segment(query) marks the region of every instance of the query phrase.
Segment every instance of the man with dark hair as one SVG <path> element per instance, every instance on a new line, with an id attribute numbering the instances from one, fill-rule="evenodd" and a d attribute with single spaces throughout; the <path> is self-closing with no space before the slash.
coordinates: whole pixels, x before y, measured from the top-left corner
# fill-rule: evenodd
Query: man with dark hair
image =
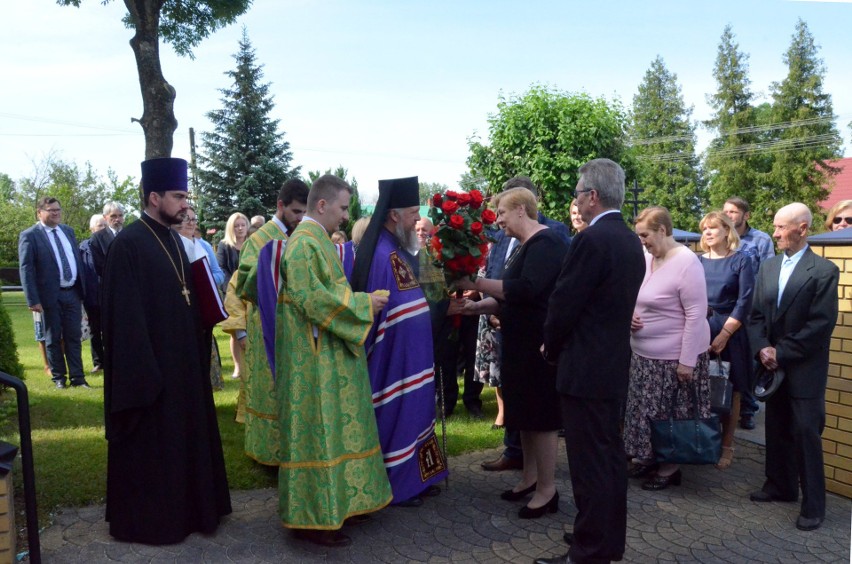
<path id="1" fill-rule="evenodd" d="M 630 358 L 630 326 L 640 286 L 645 274 L 645 260 L 640 240 L 625 223 L 620 211 L 624 198 L 624 172 L 618 164 L 608 159 L 595 159 L 579 167 L 580 177 L 575 192 L 579 213 L 589 226 L 575 237 L 563 262 L 561 273 L 549 301 L 542 351 L 547 360 L 558 363 L 557 388 L 560 398 L 574 499 L 577 510 L 572 533 L 564 535 L 571 549 L 563 556 L 535 560 L 536 564 L 577 562 L 598 563 L 622 560 L 625 548 L 627 517 L 627 465 L 621 430 L 623 406 L 627 393 Z"/>
<path id="2" fill-rule="evenodd" d="M 308 212 L 286 244 L 276 278 L 280 283 L 279 316 L 275 328 L 275 371 L 281 459 L 279 466 L 279 514 L 284 526 L 293 529 L 297 537 L 322 545 L 336 547 L 349 545 L 352 539 L 339 531 L 346 522 L 359 521 L 391 502 L 391 492 L 384 469 L 371 398 L 364 342 L 377 314 L 387 303 L 387 296 L 353 291 L 346 279 L 342 264 L 330 236 L 347 219 L 351 188 L 340 178 L 325 174 L 314 182 L 308 198 Z M 272 241 L 271 246 L 280 246 L 282 242 Z"/>
<path id="3" fill-rule="evenodd" d="M 246 372 L 241 374 L 246 409 L 245 414 L 245 451 L 248 456 L 264 465 L 277 466 L 280 461 L 274 384 L 264 345 L 261 317 L 257 308 L 257 287 L 249 282 L 249 277 L 257 267 L 259 251 L 271 240 L 286 240 L 300 222 L 306 211 L 309 188 L 302 180 L 296 178 L 285 181 L 278 194 L 276 211 L 272 218 L 245 241 L 240 252 L 240 259 L 235 288 L 236 295 L 247 302 L 244 331 L 235 331 L 239 345 L 244 347 Z"/>
<path id="4" fill-rule="evenodd" d="M 784 371 L 784 377 L 779 387 L 766 401 L 766 436 L 765 481 L 761 489 L 751 494 L 750 499 L 756 502 L 796 502 L 801 487 L 802 501 L 796 527 L 807 532 L 819 528 L 825 516 L 825 481 L 821 435 L 825 425 L 825 401 L 831 336 L 837 321 L 839 269 L 835 264 L 815 254 L 806 243 L 813 215 L 803 203 L 793 203 L 779 209 L 774 219 L 774 236 L 782 253 L 764 263 L 757 277 L 748 333 L 755 357 L 767 371 Z"/>
<path id="5" fill-rule="evenodd" d="M 523 468 L 523 457 L 519 431 L 506 428 L 504 432 L 504 451 L 499 458 L 493 461 L 481 463 L 481 467 L 487 471 L 517 470 Z M 518 248 L 518 240 L 512 237 L 506 237 L 504 231 L 500 230 L 495 233 L 495 239 L 489 252 L 485 278 L 490 279 L 501 279 L 505 266 L 513 252 Z M 549 219 L 538 210 L 538 223 L 548 226 L 569 245 L 572 239 L 566 225 L 558 221 Z M 517 176 L 506 181 L 502 187 L 503 191 L 513 188 L 522 187 L 531 191 L 538 198 L 538 189 L 527 176 Z"/>
<path id="6" fill-rule="evenodd" d="M 84 294 L 83 269 L 81 257 L 73 229 L 61 223 L 61 203 L 56 198 L 45 196 L 38 201 L 37 208 L 38 223 L 20 233 L 18 246 L 21 282 L 29 310 L 43 315 L 47 356 L 55 388 L 66 388 L 66 376 L 70 374 L 71 386 L 89 388 L 84 376 L 81 352 L 81 339 L 82 301 Z"/>
<path id="7" fill-rule="evenodd" d="M 220 517 L 232 512 L 220 437 L 209 375 L 211 342 L 209 330 L 204 329 L 189 262 L 178 235 L 170 227 L 182 223 L 187 207 L 187 163 L 184 159 L 158 158 L 142 162 L 142 184 L 145 195 L 145 209 L 141 219 L 120 232 L 110 246 L 102 281 L 102 315 L 105 351 L 105 427 L 108 444 L 106 513 L 110 534 L 120 541 L 159 545 L 178 543 L 195 531 L 210 535 L 216 530 Z"/>
<path id="8" fill-rule="evenodd" d="M 419 185 L 417 177 L 379 181 L 379 198 L 370 224 L 358 247 L 352 277 L 352 290 L 371 292 L 382 290 L 390 292 L 387 307 L 378 317 L 365 343 L 376 418 L 386 468 L 393 492 L 393 504 L 409 506 L 423 505 L 421 495 L 436 495 L 439 491 L 437 484 L 447 476 L 447 465 L 436 438 L 434 358 L 432 347 L 422 345 L 431 342 L 432 333 L 429 306 L 417 278 L 419 264 L 415 254 L 418 248 L 415 226 L 419 218 Z"/>
<path id="9" fill-rule="evenodd" d="M 757 278 L 760 266 L 763 262 L 775 256 L 773 243 L 769 235 L 748 225 L 750 217 L 750 207 L 747 201 L 739 197 L 735 196 L 727 199 L 723 207 L 723 212 L 732 222 L 740 238 L 740 246 L 738 250 L 751 258 L 754 273 Z M 745 429 L 750 430 L 755 428 L 754 414 L 758 411 L 759 406 L 751 391 L 743 391 L 741 397 L 740 426 Z"/>

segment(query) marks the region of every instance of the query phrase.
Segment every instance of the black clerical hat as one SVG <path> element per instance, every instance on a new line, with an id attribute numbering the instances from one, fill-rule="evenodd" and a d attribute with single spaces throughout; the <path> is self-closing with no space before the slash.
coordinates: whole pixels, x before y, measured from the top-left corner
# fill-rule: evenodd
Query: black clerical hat
<path id="1" fill-rule="evenodd" d="M 188 176 L 187 161 L 180 158 L 156 158 L 141 162 L 143 192 L 148 193 L 155 191 L 188 191 Z"/>
<path id="2" fill-rule="evenodd" d="M 379 182 L 379 199 L 377 205 L 377 209 L 381 203 L 386 202 L 386 209 L 406 208 L 420 205 L 419 196 L 419 187 L 418 176 L 405 178 L 381 180 Z"/>

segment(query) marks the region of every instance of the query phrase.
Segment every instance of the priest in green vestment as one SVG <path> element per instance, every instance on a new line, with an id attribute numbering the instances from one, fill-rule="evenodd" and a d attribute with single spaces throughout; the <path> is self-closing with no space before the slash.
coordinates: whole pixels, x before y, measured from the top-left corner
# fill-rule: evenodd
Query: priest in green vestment
<path id="1" fill-rule="evenodd" d="M 276 466 L 280 461 L 276 399 L 273 380 L 264 346 L 261 322 L 256 305 L 257 297 L 254 276 L 260 249 L 270 240 L 286 240 L 298 224 L 305 212 L 309 187 L 300 179 L 290 179 L 283 184 L 278 194 L 276 214 L 245 241 L 241 250 L 236 283 L 236 295 L 248 302 L 245 318 L 245 373 L 241 374 L 244 394 L 245 452 L 249 457 L 262 464 Z"/>
<path id="2" fill-rule="evenodd" d="M 384 465 L 372 403 L 364 343 L 374 319 L 387 302 L 387 296 L 352 291 L 330 235 L 347 219 L 351 189 L 342 179 L 326 174 L 314 182 L 308 198 L 308 212 L 288 241 L 279 269 L 283 282 L 279 299 L 279 315 L 276 322 L 275 372 L 282 460 L 279 466 L 279 514 L 284 526 L 295 530 L 296 536 L 325 546 L 346 546 L 352 541 L 339 530 L 345 523 L 364 519 L 364 515 L 379 510 L 391 501 L 392 495 Z"/>

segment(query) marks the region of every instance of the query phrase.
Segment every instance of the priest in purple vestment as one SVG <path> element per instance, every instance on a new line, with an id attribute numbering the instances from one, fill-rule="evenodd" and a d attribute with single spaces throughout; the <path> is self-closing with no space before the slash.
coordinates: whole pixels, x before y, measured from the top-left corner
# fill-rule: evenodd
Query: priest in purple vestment
<path id="1" fill-rule="evenodd" d="M 436 484 L 447 476 L 447 466 L 435 435 L 435 386 L 430 314 L 424 294 L 417 280 L 418 261 L 415 255 L 419 247 L 414 225 L 419 219 L 419 185 L 417 177 L 379 181 L 379 199 L 369 226 L 358 248 L 351 280 L 354 291 L 388 290 L 389 301 L 376 320 L 365 344 L 375 410 L 385 465 L 393 492 L 393 504 L 415 507 L 422 504 L 422 495 L 436 495 L 440 490 Z"/>

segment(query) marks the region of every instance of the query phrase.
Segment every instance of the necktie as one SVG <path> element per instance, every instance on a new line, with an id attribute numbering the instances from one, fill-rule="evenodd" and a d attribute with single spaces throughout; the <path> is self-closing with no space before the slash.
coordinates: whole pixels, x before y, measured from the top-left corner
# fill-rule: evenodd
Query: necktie
<path id="1" fill-rule="evenodd" d="M 54 227 L 53 233 L 59 256 L 62 268 L 62 279 L 66 282 L 70 282 L 72 276 L 70 264 L 66 255 L 61 241 L 58 236 L 58 229 Z"/>

